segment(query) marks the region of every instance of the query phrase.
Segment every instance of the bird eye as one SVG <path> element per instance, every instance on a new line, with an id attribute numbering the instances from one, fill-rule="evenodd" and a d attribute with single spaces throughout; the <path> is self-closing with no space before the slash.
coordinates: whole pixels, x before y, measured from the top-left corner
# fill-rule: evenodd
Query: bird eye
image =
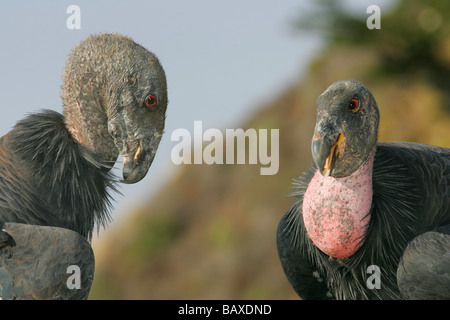
<path id="1" fill-rule="evenodd" d="M 152 109 L 156 106 L 157 102 L 156 96 L 152 95 L 148 95 L 145 99 L 144 102 L 145 106 L 151 109 Z"/>
<path id="2" fill-rule="evenodd" d="M 356 113 L 359 110 L 360 104 L 359 100 L 355 97 L 350 101 L 349 105 L 349 109 L 352 113 Z"/>

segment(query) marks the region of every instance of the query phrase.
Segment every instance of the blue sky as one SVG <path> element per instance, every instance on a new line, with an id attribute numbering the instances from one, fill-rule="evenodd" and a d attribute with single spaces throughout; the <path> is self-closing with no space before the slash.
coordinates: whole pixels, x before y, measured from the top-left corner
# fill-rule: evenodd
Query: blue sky
<path id="1" fill-rule="evenodd" d="M 166 71 L 169 94 L 166 129 L 154 162 L 146 178 L 138 184 L 119 186 L 124 196 L 116 195 L 114 219 L 127 215 L 131 205 L 140 206 L 163 185 L 178 168 L 171 163 L 170 154 L 175 142 L 170 141 L 170 135 L 175 129 L 184 128 L 192 131 L 194 120 L 202 120 L 204 128 L 237 128 L 249 118 L 259 104 L 276 96 L 289 84 L 300 79 L 309 62 L 320 51 L 321 41 L 316 34 L 294 34 L 290 22 L 301 12 L 311 7 L 310 1 L 284 0 L 211 1 L 206 0 L 104 1 L 10 1 L 0 0 L 0 82 L 1 98 L 0 136 L 6 134 L 18 120 L 30 113 L 44 109 L 63 110 L 60 95 L 61 77 L 67 55 L 81 40 L 91 34 L 101 32 L 117 32 L 129 36 L 157 55 Z M 81 30 L 70 30 L 66 27 L 67 7 L 74 4 L 81 8 Z M 116 173 L 121 174 L 120 166 Z"/>

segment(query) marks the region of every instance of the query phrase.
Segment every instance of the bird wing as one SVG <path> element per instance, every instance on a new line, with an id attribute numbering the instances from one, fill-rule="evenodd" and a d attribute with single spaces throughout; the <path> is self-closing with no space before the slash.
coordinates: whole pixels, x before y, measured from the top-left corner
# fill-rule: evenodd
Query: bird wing
<path id="1" fill-rule="evenodd" d="M 450 224 L 450 149 L 431 145 L 406 142 L 387 142 L 378 144 L 377 153 L 389 153 L 389 158 L 394 158 L 408 168 L 409 175 L 415 179 L 418 190 L 414 192 L 421 198 L 418 205 L 421 210 L 416 217 L 420 223 L 416 232 L 421 233 L 432 230 L 440 226 Z"/>
<path id="2" fill-rule="evenodd" d="M 407 299 L 421 300 L 428 299 L 450 299 L 450 224 L 425 233 L 418 236 L 407 246 L 398 267 L 397 274 L 397 281 L 402 298 Z"/>
<path id="3" fill-rule="evenodd" d="M 397 284 L 402 298 L 411 299 L 450 299 L 450 149 L 422 144 L 403 142 L 379 143 L 379 153 L 388 152 L 392 159 L 400 160 L 408 169 L 409 174 L 416 182 L 416 190 L 411 191 L 411 196 L 415 196 L 417 200 L 415 207 L 410 211 L 414 216 L 415 222 L 409 229 L 414 231 L 414 236 L 408 242 L 401 246 L 400 260 L 397 270 Z M 405 223 L 402 228 L 407 229 Z"/>
<path id="4" fill-rule="evenodd" d="M 93 279 L 95 265 L 93 251 L 88 241 L 76 232 L 68 229 L 54 227 L 30 225 L 15 223 L 0 222 L 0 293 L 3 292 L 2 299 L 87 299 Z"/>

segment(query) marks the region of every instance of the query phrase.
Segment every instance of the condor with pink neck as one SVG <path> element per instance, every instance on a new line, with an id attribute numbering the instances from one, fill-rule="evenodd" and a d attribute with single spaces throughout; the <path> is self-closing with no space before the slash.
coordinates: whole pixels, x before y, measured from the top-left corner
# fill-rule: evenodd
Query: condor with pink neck
<path id="1" fill-rule="evenodd" d="M 341 177 L 323 176 L 318 169 L 312 178 L 304 195 L 302 212 L 304 224 L 309 236 L 314 244 L 323 252 L 334 258 L 345 258 L 353 255 L 362 245 L 369 224 L 372 199 L 372 172 L 375 148 L 365 163 L 349 176 Z"/>
<path id="2" fill-rule="evenodd" d="M 302 210 L 304 225 L 310 238 L 317 248 L 334 258 L 344 258 L 352 256 L 360 247 L 364 241 L 370 219 L 370 212 L 372 201 L 372 173 L 376 147 L 379 118 L 379 113 L 377 105 L 371 93 L 360 82 L 349 80 L 334 83 L 322 94 L 317 98 L 317 120 L 312 142 L 312 156 L 315 164 L 318 169 L 309 183 L 303 198 Z"/>

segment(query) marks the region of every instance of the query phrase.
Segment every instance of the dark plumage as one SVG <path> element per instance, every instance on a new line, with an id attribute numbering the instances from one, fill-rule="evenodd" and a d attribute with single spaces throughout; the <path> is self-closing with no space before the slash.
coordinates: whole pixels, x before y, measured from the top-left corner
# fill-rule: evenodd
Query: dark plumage
<path id="1" fill-rule="evenodd" d="M 409 243 L 402 256 L 397 273 L 397 280 L 401 295 L 404 299 L 449 299 L 450 277 L 449 271 L 450 265 L 450 250 L 449 248 L 450 224 L 425 233 L 418 237 Z M 439 257 L 439 263 L 433 263 Z"/>
<path id="2" fill-rule="evenodd" d="M 295 185 L 293 206 L 282 218 L 277 231 L 277 245 L 282 266 L 288 279 L 300 297 L 310 299 L 450 299 L 450 149 L 421 144 L 402 142 L 376 143 L 378 120 L 378 108 L 371 94 L 361 83 L 349 80 L 333 83 L 317 101 L 318 115 L 316 128 L 312 143 L 313 163 Z M 330 188 L 325 190 L 343 190 L 340 185 L 347 183 L 350 189 L 370 188 L 370 193 L 351 190 L 346 193 L 322 193 L 322 197 L 312 198 L 330 182 L 336 189 Z M 348 203 L 356 193 L 362 198 L 356 198 L 355 222 L 366 221 L 361 228 L 347 225 L 353 221 L 347 217 L 345 210 L 350 210 Z M 380 267 L 380 289 L 368 287 L 367 282 L 371 274 L 367 268 L 372 265 Z M 348 230 L 362 233 L 352 241 L 350 249 L 346 232 Z M 360 172 L 361 167 L 371 168 L 367 185 L 362 185 L 365 175 Z M 365 201 L 369 200 L 368 213 L 362 209 Z M 327 235 L 342 235 L 330 240 Z M 313 184 L 314 179 L 324 184 Z M 331 224 L 333 228 L 327 229 L 326 224 Z M 305 205 L 305 196 L 310 198 Z M 352 175 L 359 178 L 352 181 Z M 353 99 L 357 100 L 357 109 Z M 305 218 L 305 209 L 309 214 Z"/>
<path id="3" fill-rule="evenodd" d="M 101 34 L 88 37 L 70 53 L 64 73 L 62 91 L 64 106 L 64 116 L 56 112 L 47 110 L 31 115 L 19 122 L 10 132 L 0 139 L 0 224 L 6 225 L 0 232 L 0 277 L 8 284 L 6 273 L 13 279 L 13 299 L 30 298 L 48 299 L 59 298 L 85 298 L 89 292 L 93 273 L 93 258 L 88 241 L 92 236 L 94 225 L 105 226 L 109 220 L 110 190 L 115 190 L 115 179 L 109 172 L 120 152 L 124 160 L 122 183 L 134 183 L 140 181 L 146 174 L 153 160 L 163 132 L 167 103 L 167 91 L 164 71 L 154 55 L 128 38 L 117 34 Z M 79 293 L 70 293 L 54 281 L 67 279 L 65 271 L 68 265 L 81 260 L 85 261 L 85 267 L 81 270 L 83 282 Z M 45 269 L 40 264 L 39 279 L 31 275 L 37 273 L 35 261 L 45 262 Z"/>
<path id="4" fill-rule="evenodd" d="M 88 297 L 94 274 L 94 254 L 88 241 L 79 234 L 71 230 L 63 228 L 12 223 L 2 223 L 0 234 L 0 249 L 2 253 L 0 257 L 0 286 L 9 289 L 9 295 L 6 289 L 2 297 L 9 299 L 84 299 Z M 74 273 L 69 266 L 78 266 L 80 270 L 80 289 L 71 289 L 66 283 L 73 284 L 71 277 Z"/>
<path id="5" fill-rule="evenodd" d="M 92 235 L 94 224 L 105 225 L 109 220 L 108 210 L 110 206 L 108 187 L 114 191 L 113 178 L 106 168 L 84 147 L 72 138 L 64 124 L 64 117 L 56 112 L 48 110 L 30 116 L 23 120 L 19 121 L 12 131 L 0 139 L 0 220 L 6 222 L 16 222 L 36 225 L 57 226 L 71 229 L 90 239 Z"/>

